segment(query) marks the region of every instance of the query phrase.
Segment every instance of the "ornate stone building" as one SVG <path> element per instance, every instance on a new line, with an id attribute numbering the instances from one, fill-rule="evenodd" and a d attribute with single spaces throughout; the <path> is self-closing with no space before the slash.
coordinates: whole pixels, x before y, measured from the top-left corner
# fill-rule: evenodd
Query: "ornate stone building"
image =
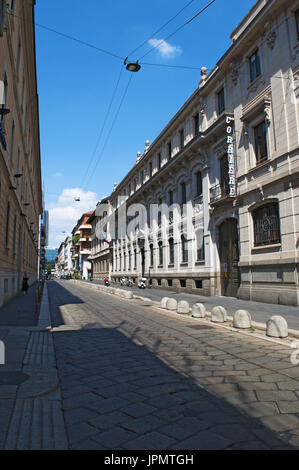
<path id="1" fill-rule="evenodd" d="M 31 285 L 38 277 L 38 260 L 40 217 L 42 213 L 42 199 L 38 99 L 37 91 L 34 18 L 34 2 L 30 0 L 0 1 L 0 221 L 0 306 L 19 291 L 21 287 L 24 271 L 29 275 Z"/>
<path id="2" fill-rule="evenodd" d="M 111 277 L 117 281 L 124 275 L 136 280 L 145 275 L 154 286 L 184 289 L 206 295 L 220 295 L 299 306 L 298 262 L 299 236 L 299 149 L 298 103 L 299 93 L 299 0 L 258 0 L 231 35 L 232 44 L 210 73 L 203 67 L 199 86 L 171 120 L 152 144 L 147 141 L 143 154 L 138 153 L 136 164 L 114 190 L 109 199 L 110 234 L 113 245 Z M 151 217 L 148 209 L 154 207 Z"/>
<path id="3" fill-rule="evenodd" d="M 72 232 L 73 247 L 71 248 L 72 254 L 71 258 L 74 271 L 78 273 L 82 278 L 87 280 L 91 274 L 91 264 L 89 260 L 91 253 L 91 225 L 88 221 L 94 211 L 90 211 L 83 214 L 78 221 Z"/>
<path id="4" fill-rule="evenodd" d="M 110 280 L 111 272 L 111 250 L 110 246 L 111 244 L 107 237 L 109 231 L 109 224 L 107 221 L 107 217 L 109 209 L 109 198 L 105 198 L 98 202 L 96 209 L 91 216 L 88 221 L 92 228 L 91 231 L 91 254 L 89 258 L 92 265 L 92 278 L 95 280 L 102 280 L 108 277 Z"/>

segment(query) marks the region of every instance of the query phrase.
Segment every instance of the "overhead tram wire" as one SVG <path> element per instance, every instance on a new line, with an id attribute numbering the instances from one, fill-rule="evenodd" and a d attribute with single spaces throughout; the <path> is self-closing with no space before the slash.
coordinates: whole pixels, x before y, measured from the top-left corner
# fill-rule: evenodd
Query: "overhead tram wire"
<path id="1" fill-rule="evenodd" d="M 92 175 L 94 175 L 101 159 L 107 146 L 109 139 L 114 127 L 120 112 L 126 96 L 133 77 L 133 74 L 131 74 L 128 82 L 121 100 L 120 104 L 114 117 L 114 119 L 111 126 L 107 136 L 103 147 L 100 153 L 97 161 L 92 173 Z"/>
<path id="2" fill-rule="evenodd" d="M 121 78 L 124 66 L 122 63 L 120 72 L 113 92 L 107 111 L 105 116 L 104 119 L 97 142 L 91 157 L 86 171 L 83 177 L 80 187 L 84 187 L 85 183 L 85 180 L 88 175 L 89 170 L 92 164 L 101 139 L 112 107 L 119 85 Z"/>
<path id="3" fill-rule="evenodd" d="M 191 0 L 182 8 L 171 18 L 157 30 L 153 33 L 136 48 L 128 54 L 128 57 L 132 56 L 135 52 L 145 45 L 151 39 L 163 29 L 178 16 L 183 11 L 191 4 L 196 0 Z"/>
<path id="4" fill-rule="evenodd" d="M 112 52 L 99 47 L 95 45 L 77 38 L 49 27 L 35 22 L 35 26 L 36 26 L 43 29 L 58 35 L 65 38 L 86 46 L 113 57 L 123 61 L 125 60 L 125 58 L 116 54 Z M 19 19 L 24 20 L 24 18 L 14 14 L 15 13 L 9 12 L 8 13 L 8 14 Z"/>
<path id="5" fill-rule="evenodd" d="M 107 54 L 120 60 L 125 61 L 130 56 L 124 57 L 120 56 L 111 52 L 98 47 L 93 44 L 87 42 L 71 36 L 65 33 L 55 30 L 54 29 L 41 24 L 35 23 L 35 25 L 48 31 L 70 40 L 74 41 L 80 44 L 93 49 L 99 52 Z M 177 65 L 159 64 L 149 63 L 143 62 L 142 65 L 146 65 L 164 67 L 169 67 L 181 69 L 197 69 L 196 67 L 184 66 Z M 22 20 L 25 19 L 13 13 L 7 12 L 12 16 Z M 171 34 L 171 35 L 175 34 L 178 30 Z M 153 48 L 150 50 L 156 49 L 157 46 Z M 165 25 L 159 29 L 160 31 Z M 187 5 L 182 9 L 182 10 L 187 7 Z M 184 25 L 179 28 L 180 30 Z M 178 14 L 174 16 L 176 16 L 180 13 L 178 11 Z M 140 45 L 136 50 L 140 48 Z M 170 19 L 167 24 L 171 21 Z M 200 66 L 198 69 L 200 70 Z M 152 33 L 155 34 L 157 33 Z"/>
<path id="6" fill-rule="evenodd" d="M 195 15 L 190 19 L 186 22 L 177 28 L 174 32 L 170 34 L 165 38 L 159 42 L 156 46 L 154 46 L 142 56 L 140 57 L 138 61 L 142 60 L 147 55 L 154 50 L 156 50 L 158 46 L 168 39 L 173 36 L 184 27 L 189 24 L 197 17 L 210 7 L 216 0 L 212 0 L 203 8 Z"/>

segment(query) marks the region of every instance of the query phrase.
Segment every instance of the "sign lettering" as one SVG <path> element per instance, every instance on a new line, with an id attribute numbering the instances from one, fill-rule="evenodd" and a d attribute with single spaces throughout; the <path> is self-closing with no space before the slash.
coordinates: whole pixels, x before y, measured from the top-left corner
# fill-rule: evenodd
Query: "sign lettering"
<path id="1" fill-rule="evenodd" d="M 234 145 L 234 141 L 232 136 L 233 128 L 231 124 L 234 120 L 234 118 L 228 116 L 226 117 L 226 121 L 227 127 L 226 125 L 227 142 L 228 146 L 227 147 L 228 169 L 229 181 L 228 180 L 229 190 L 229 197 L 235 197 L 236 195 L 236 177 L 235 172 Z"/>

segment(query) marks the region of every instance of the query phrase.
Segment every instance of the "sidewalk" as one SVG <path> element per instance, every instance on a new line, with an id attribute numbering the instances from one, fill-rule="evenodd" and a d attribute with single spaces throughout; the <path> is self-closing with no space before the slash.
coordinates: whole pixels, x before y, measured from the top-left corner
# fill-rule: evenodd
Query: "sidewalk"
<path id="1" fill-rule="evenodd" d="M 36 285 L 30 288 L 27 296 L 19 295 L 0 310 L 0 340 L 5 344 L 5 365 L 0 364 L 0 450 L 30 450 L 45 449 L 50 450 L 66 448 L 61 408 L 61 400 L 52 335 L 44 328 L 50 326 L 47 296 L 47 287 L 45 283 L 43 300 L 39 316 L 35 309 L 35 299 Z"/>
<path id="2" fill-rule="evenodd" d="M 0 309 L 0 340 L 5 344 L 5 364 L 0 364 L 0 449 L 3 449 L 4 444 L 11 416 L 14 406 L 19 385 L 29 377 L 22 372 L 23 364 L 23 360 L 30 333 L 29 326 L 36 325 L 38 319 L 35 310 L 35 295 L 36 285 L 30 288 L 27 296 L 20 294 L 13 299 Z"/>
<path id="3" fill-rule="evenodd" d="M 0 326 L 4 325 L 7 326 L 36 326 L 38 321 L 38 314 L 35 310 L 35 302 L 36 290 L 38 286 L 38 283 L 35 283 L 28 291 L 28 295 L 23 295 L 23 293 L 20 293 L 1 308 L 0 309 Z"/>

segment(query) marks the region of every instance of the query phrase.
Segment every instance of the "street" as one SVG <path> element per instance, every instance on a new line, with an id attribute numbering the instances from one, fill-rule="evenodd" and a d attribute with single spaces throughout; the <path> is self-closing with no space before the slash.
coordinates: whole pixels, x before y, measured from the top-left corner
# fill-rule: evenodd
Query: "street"
<path id="1" fill-rule="evenodd" d="M 58 372 L 62 393 L 62 405 L 69 448 L 74 449 L 248 449 L 282 449 L 290 446 L 299 447 L 298 366 L 292 366 L 290 359 L 291 349 L 275 343 L 231 332 L 215 326 L 207 327 L 193 319 L 176 316 L 152 307 L 147 302 L 122 300 L 67 281 L 48 282 L 54 342 Z"/>

